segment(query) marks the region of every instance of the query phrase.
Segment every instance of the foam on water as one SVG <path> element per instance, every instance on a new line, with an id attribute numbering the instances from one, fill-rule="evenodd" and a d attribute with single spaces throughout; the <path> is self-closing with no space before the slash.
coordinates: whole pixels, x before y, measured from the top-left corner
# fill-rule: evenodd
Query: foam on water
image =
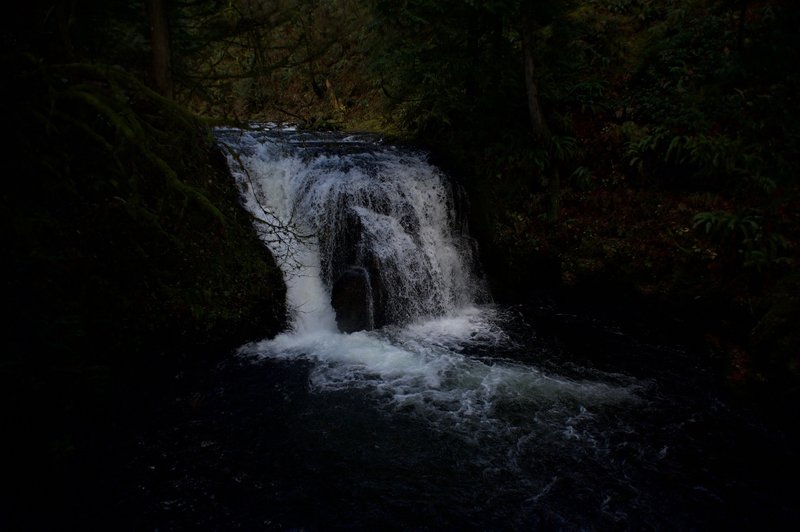
<path id="1" fill-rule="evenodd" d="M 287 301 L 292 313 L 291 330 L 272 339 L 242 346 L 242 355 L 283 359 L 303 358 L 314 363 L 309 382 L 316 391 L 365 388 L 390 407 L 417 411 L 429 419 L 440 421 L 496 423 L 506 410 L 533 407 L 532 411 L 561 411 L 561 424 L 583 408 L 636 400 L 636 387 L 575 380 L 545 373 L 534 367 L 490 356 L 512 344 L 493 306 L 485 304 L 485 287 L 471 265 L 475 262 L 468 235 L 462 234 L 450 181 L 420 153 L 397 150 L 365 137 L 327 135 L 322 138 L 285 131 L 242 132 L 228 129 L 217 131 L 219 140 L 230 148 L 229 164 L 241 187 L 246 207 L 263 222 L 255 222 L 281 265 L 287 284 Z M 390 324 L 377 330 L 345 334 L 338 332 L 330 294 L 337 272 L 337 259 L 343 254 L 367 268 L 371 261 L 381 264 L 379 285 L 386 293 L 386 311 Z M 359 225 L 356 249 L 340 249 L 353 225 Z"/>
<path id="2" fill-rule="evenodd" d="M 618 404 L 633 405 L 637 400 L 638 387 L 632 383 L 622 386 L 593 381 L 575 380 L 545 373 L 534 367 L 510 361 L 475 357 L 469 354 L 475 350 L 495 347 L 510 341 L 492 320 L 493 309 L 472 307 L 459 314 L 404 326 L 345 334 L 323 330 L 308 334 L 284 333 L 273 339 L 242 346 L 241 354 L 261 358 L 293 359 L 302 358 L 315 363 L 308 379 L 313 390 L 324 392 L 359 389 L 374 396 L 377 402 L 391 409 L 417 413 L 434 425 L 470 434 L 479 428 L 497 433 L 520 432 L 522 438 L 537 423 L 563 433 L 565 439 L 585 438 L 578 428 L 591 411 Z M 526 412 L 524 420 L 519 417 L 518 412 Z"/>

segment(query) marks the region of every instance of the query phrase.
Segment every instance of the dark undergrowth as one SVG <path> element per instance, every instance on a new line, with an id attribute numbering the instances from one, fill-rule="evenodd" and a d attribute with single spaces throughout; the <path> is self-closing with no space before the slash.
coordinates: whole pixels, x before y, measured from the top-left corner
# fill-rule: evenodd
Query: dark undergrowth
<path id="1" fill-rule="evenodd" d="M 11 466 L 6 477 L 12 491 L 5 510 L 17 525 L 56 521 L 72 512 L 91 516 L 92 497 L 103 503 L 103 484 L 112 478 L 115 464 L 106 463 L 121 431 L 159 405 L 149 403 L 166 386 L 176 387 L 175 376 L 221 357 L 242 342 L 275 333 L 283 327 L 285 290 L 280 273 L 238 202 L 236 186 L 208 130 L 197 119 L 149 89 L 118 67 L 83 64 L 48 65 L 27 54 L 6 58 L 0 100 L 6 125 L 2 210 L 6 315 L 3 319 L 3 356 L 0 368 L 3 408 L 3 433 Z"/>

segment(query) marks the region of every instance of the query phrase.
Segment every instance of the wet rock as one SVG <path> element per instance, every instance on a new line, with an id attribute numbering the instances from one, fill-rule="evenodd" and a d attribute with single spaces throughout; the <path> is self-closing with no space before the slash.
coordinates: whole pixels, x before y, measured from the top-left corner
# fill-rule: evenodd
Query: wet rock
<path id="1" fill-rule="evenodd" d="M 342 213 L 342 217 L 338 224 L 338 230 L 330 233 L 323 233 L 320 237 L 321 248 L 328 251 L 321 256 L 321 264 L 323 271 L 323 278 L 330 282 L 335 282 L 347 272 L 354 264 L 358 264 L 358 255 L 363 237 L 363 225 L 359 216 L 347 203 L 348 198 L 340 199 L 341 204 L 336 210 Z"/>
<path id="2" fill-rule="evenodd" d="M 362 330 L 370 330 L 374 327 L 371 296 L 370 278 L 366 269 L 359 267 L 350 267 L 343 272 L 333 284 L 331 296 L 331 303 L 336 313 L 337 325 L 341 331 L 347 333 Z"/>

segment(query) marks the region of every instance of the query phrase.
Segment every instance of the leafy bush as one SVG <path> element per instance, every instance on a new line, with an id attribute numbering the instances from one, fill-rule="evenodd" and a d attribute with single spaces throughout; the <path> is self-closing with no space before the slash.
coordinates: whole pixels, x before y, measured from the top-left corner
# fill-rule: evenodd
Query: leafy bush
<path id="1" fill-rule="evenodd" d="M 792 264 L 791 260 L 786 254 L 790 247 L 789 239 L 780 234 L 769 230 L 764 222 L 764 215 L 754 210 L 746 210 L 738 213 L 722 211 L 697 213 L 693 220 L 694 228 L 700 230 L 714 243 L 727 250 L 739 256 L 744 267 L 762 271 L 772 266 L 782 264 Z"/>

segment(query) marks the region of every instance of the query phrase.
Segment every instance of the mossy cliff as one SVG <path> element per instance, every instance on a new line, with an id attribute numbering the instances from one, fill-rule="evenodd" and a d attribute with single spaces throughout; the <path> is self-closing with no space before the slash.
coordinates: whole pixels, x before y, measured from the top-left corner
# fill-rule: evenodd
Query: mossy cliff
<path id="1" fill-rule="evenodd" d="M 1 369 L 6 443 L 31 461 L 14 459 L 25 471 L 21 477 L 41 488 L 50 480 L 36 483 L 37 472 L 49 479 L 57 467 L 81 462 L 76 456 L 90 457 L 122 412 L 143 411 L 141 390 L 154 390 L 180 372 L 224 355 L 241 343 L 276 333 L 284 324 L 285 286 L 273 259 L 256 235 L 248 215 L 238 203 L 237 188 L 207 127 L 173 103 L 161 97 L 119 68 L 80 64 L 49 66 L 27 55 L 4 60 L 4 75 L 0 89 L 6 135 L 1 206 L 5 312 Z"/>
<path id="2" fill-rule="evenodd" d="M 5 280 L 13 313 L 11 330 L 16 357 L 27 358 L 32 350 L 41 350 L 49 360 L 62 362 L 74 356 L 101 364 L 112 364 L 125 353 L 149 354 L 214 349 L 278 331 L 283 322 L 284 289 L 278 269 L 253 230 L 248 216 L 238 203 L 235 185 L 206 127 L 176 105 L 152 92 L 119 68 L 82 65 L 44 66 L 31 59 L 19 58 L 13 75 L 5 79 L 2 100 L 9 133 L 2 212 L 6 229 L 4 247 L 11 256 L 11 271 Z"/>

